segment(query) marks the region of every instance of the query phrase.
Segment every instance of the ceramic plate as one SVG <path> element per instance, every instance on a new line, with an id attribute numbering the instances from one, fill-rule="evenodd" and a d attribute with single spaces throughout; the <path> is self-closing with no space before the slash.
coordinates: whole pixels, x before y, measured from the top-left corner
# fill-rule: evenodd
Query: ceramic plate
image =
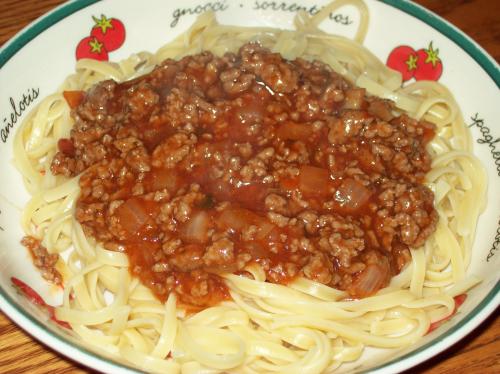
<path id="1" fill-rule="evenodd" d="M 298 4 L 291 2 L 228 0 L 187 0 L 180 2 L 168 2 L 161 0 L 143 0 L 140 7 L 133 0 L 109 1 L 82 0 L 64 4 L 26 28 L 0 50 L 0 308 L 14 321 L 33 336 L 64 355 L 100 371 L 117 373 L 135 372 L 135 370 L 83 344 L 49 321 L 47 314 L 19 295 L 11 284 L 11 277 L 17 277 L 29 284 L 50 303 L 56 305 L 61 301 L 61 294 L 46 284 L 32 265 L 28 253 L 19 243 L 23 233 L 19 224 L 21 208 L 29 197 L 18 174 L 12 164 L 12 146 L 14 134 L 27 113 L 47 95 L 53 92 L 74 69 L 79 42 L 88 35 L 94 23 L 93 18 L 103 15 L 121 21 L 124 26 L 124 33 L 113 37 L 124 39 L 120 48 L 108 53 L 109 60 L 117 61 L 141 50 L 154 51 L 188 28 L 198 14 L 205 10 L 215 10 L 220 23 L 230 24 L 277 26 L 290 29 Z M 407 369 L 442 351 L 463 337 L 480 324 L 500 303 L 499 280 L 500 252 L 500 128 L 497 123 L 500 116 L 499 65 L 467 36 L 435 15 L 410 2 L 396 0 L 374 1 L 366 0 L 370 13 L 370 23 L 365 45 L 383 61 L 401 46 L 438 53 L 442 72 L 430 71 L 430 79 L 438 79 L 454 93 L 474 138 L 474 152 L 482 161 L 488 173 L 488 206 L 479 221 L 472 262 L 467 272 L 482 278 L 482 283 L 469 292 L 466 301 L 452 319 L 411 347 L 401 350 L 390 350 L 358 363 L 355 371 L 395 372 Z M 353 8 L 343 7 L 321 25 L 326 31 L 352 37 L 359 19 Z M 308 11 L 315 12 L 327 1 L 303 2 Z"/>

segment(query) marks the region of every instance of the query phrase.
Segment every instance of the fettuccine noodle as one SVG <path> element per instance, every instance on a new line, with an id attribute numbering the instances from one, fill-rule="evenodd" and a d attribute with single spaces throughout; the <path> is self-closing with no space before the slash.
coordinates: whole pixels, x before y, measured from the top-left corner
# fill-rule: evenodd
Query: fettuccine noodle
<path id="1" fill-rule="evenodd" d="M 75 333 L 84 340 L 144 370 L 155 372 L 209 373 L 216 372 L 252 373 L 313 373 L 330 372 L 344 363 L 359 360 L 366 347 L 399 348 L 415 344 L 429 329 L 430 324 L 451 314 L 455 306 L 453 297 L 465 292 L 480 280 L 467 275 L 477 219 L 485 205 L 486 179 L 484 169 L 471 152 L 471 140 L 458 106 L 450 92 L 441 84 L 434 82 L 416 82 L 403 87 L 400 74 L 388 68 L 361 44 L 368 29 L 368 10 L 361 0 L 343 0 L 334 2 L 312 17 L 300 12 L 295 19 L 295 30 L 282 30 L 273 28 L 228 26 L 217 23 L 213 13 L 202 14 L 189 30 L 153 54 L 142 52 L 118 63 L 79 60 L 76 65 L 76 73 L 68 77 L 56 93 L 46 98 L 28 117 L 17 133 L 14 143 L 15 162 L 32 197 L 23 211 L 22 226 L 26 234 L 40 239 L 50 253 L 66 253 L 65 260 L 60 259 L 58 266 L 64 277 L 64 302 L 56 311 L 57 318 L 70 324 Z M 78 177 L 69 179 L 51 174 L 50 164 L 57 150 L 57 139 L 69 137 L 73 122 L 62 92 L 66 90 L 86 90 L 102 80 L 111 79 L 122 82 L 147 73 L 166 58 L 179 58 L 208 50 L 219 56 L 229 51 L 234 52 L 247 41 L 256 41 L 289 59 L 301 58 L 323 61 L 353 84 L 366 89 L 369 94 L 394 101 L 396 108 L 419 120 L 424 119 L 437 125 L 436 136 L 428 145 L 433 161 L 425 182 L 435 194 L 435 207 L 439 215 L 437 229 L 422 248 L 411 250 L 412 262 L 386 287 L 373 296 L 358 300 L 348 300 L 344 292 L 300 277 L 288 286 L 265 282 L 265 273 L 255 265 L 248 268 L 254 279 L 228 274 L 223 276 L 233 299 L 193 314 L 177 307 L 175 294 L 171 293 L 164 305 L 147 288 L 131 275 L 126 254 L 107 250 L 93 239 L 85 236 L 74 214 L 79 192 Z M 332 11 L 346 4 L 356 6 L 361 20 L 354 40 L 324 33 L 318 26 Z"/>

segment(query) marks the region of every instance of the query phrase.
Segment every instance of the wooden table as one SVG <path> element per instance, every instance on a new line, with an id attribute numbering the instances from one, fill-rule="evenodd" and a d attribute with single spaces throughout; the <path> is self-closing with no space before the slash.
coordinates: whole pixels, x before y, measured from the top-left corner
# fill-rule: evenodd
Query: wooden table
<path id="1" fill-rule="evenodd" d="M 462 341 L 441 354 L 411 370 L 411 374 L 424 372 L 434 374 L 441 373 L 500 373 L 500 319 L 496 312 L 476 330 Z M 34 340 L 15 325 L 0 312 L 0 373 L 19 373 L 23 372 L 36 373 L 89 373 L 89 370 L 61 356 Z M 418 0 L 417 2 L 430 9 L 457 26 L 473 38 L 498 61 L 500 61 L 500 23 L 498 19 L 500 12 L 500 2 L 493 0 Z M 31 21 L 63 2 L 59 0 L 0 0 L 0 46 Z"/>

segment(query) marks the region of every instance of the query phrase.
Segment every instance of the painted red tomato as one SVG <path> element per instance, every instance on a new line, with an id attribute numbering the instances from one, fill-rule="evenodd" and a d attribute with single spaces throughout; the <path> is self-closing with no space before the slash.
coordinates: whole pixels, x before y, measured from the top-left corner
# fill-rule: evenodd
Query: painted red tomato
<path id="1" fill-rule="evenodd" d="M 110 52 L 115 50 L 122 46 L 125 40 L 125 28 L 123 23 L 119 20 L 115 18 L 108 18 L 102 14 L 100 19 L 93 17 L 95 24 L 91 31 L 90 35 L 96 38 L 103 43 L 107 51 Z"/>
<path id="2" fill-rule="evenodd" d="M 99 40 L 94 37 L 90 36 L 82 39 L 78 44 L 76 50 L 76 59 L 79 60 L 85 58 L 93 59 L 101 61 L 108 61 L 108 53 L 106 49 L 103 44 Z"/>
<path id="3" fill-rule="evenodd" d="M 390 68 L 400 72 L 402 76 L 403 81 L 407 81 L 412 78 L 417 67 L 417 56 L 415 51 L 411 46 L 402 45 L 393 49 L 389 55 L 386 64 Z"/>
<path id="4" fill-rule="evenodd" d="M 439 49 L 433 49 L 432 41 L 427 49 L 421 49 L 416 52 L 418 60 L 417 61 L 417 67 L 414 76 L 417 81 L 422 80 L 426 80 L 437 81 L 440 77 L 442 75 L 443 67 L 442 63 L 439 57 Z"/>
<path id="5" fill-rule="evenodd" d="M 454 297 L 454 301 L 455 303 L 454 308 L 450 315 L 447 316 L 443 318 L 442 319 L 431 323 L 428 330 L 426 334 L 428 334 L 433 331 L 439 327 L 447 321 L 454 315 L 456 314 L 458 310 L 464 302 L 465 302 L 467 298 L 467 294 L 461 294 Z"/>
<path id="6" fill-rule="evenodd" d="M 71 326 L 67 322 L 59 320 L 57 318 L 55 315 L 55 308 L 52 306 L 47 304 L 41 296 L 33 289 L 25 283 L 17 278 L 11 276 L 11 281 L 14 286 L 27 300 L 43 309 L 47 311 L 51 320 L 55 322 L 64 328 L 71 329 Z"/>

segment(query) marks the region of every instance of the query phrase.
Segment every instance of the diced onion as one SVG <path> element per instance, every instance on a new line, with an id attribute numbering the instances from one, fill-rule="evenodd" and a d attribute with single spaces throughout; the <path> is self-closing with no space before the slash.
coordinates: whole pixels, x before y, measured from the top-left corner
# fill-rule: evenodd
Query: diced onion
<path id="1" fill-rule="evenodd" d="M 208 242 L 208 231 L 210 227 L 210 217 L 206 211 L 200 211 L 195 213 L 192 217 L 182 229 L 181 234 L 182 238 L 187 242 L 192 243 L 197 243 L 202 244 Z"/>
<path id="2" fill-rule="evenodd" d="M 370 264 L 362 271 L 351 287 L 350 293 L 358 297 L 363 298 L 369 296 L 373 294 L 385 285 L 387 275 L 384 271 L 382 267 L 377 264 Z"/>
<path id="3" fill-rule="evenodd" d="M 335 194 L 335 199 L 339 204 L 344 211 L 351 213 L 353 213 L 364 206 L 369 200 L 371 196 L 371 191 L 359 182 L 359 181 L 349 178 L 344 180 L 337 190 Z"/>
<path id="4" fill-rule="evenodd" d="M 147 222 L 150 218 L 148 212 L 143 204 L 141 204 L 141 200 L 136 198 L 131 198 L 117 208 L 116 215 L 122 228 L 130 234 L 134 234 L 138 232 Z"/>

